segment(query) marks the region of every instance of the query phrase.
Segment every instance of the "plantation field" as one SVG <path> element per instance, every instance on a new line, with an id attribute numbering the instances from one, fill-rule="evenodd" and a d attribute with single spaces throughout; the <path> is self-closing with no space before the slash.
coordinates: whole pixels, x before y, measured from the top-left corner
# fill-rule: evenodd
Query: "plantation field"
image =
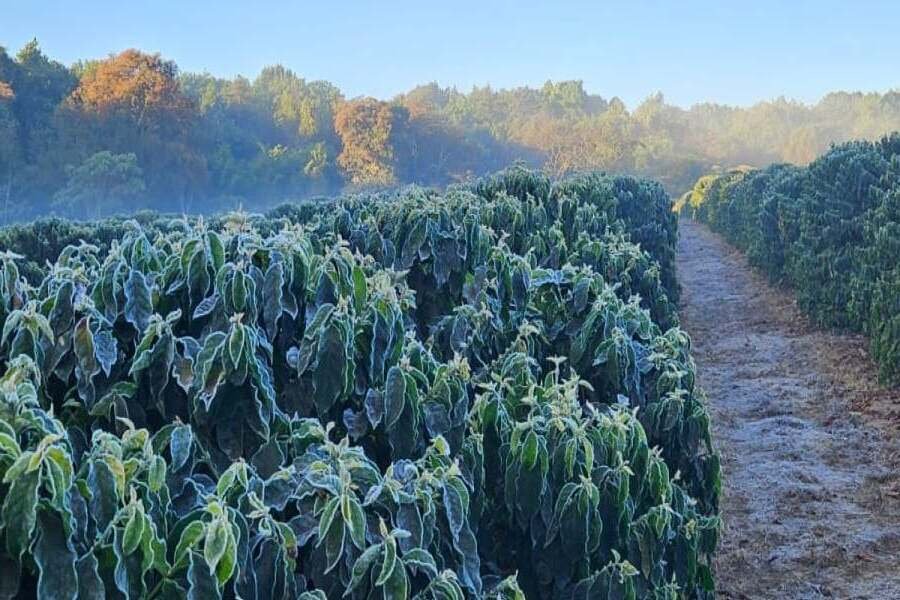
<path id="1" fill-rule="evenodd" d="M 690 339 L 679 327 L 675 258 L 678 224 L 666 193 L 653 181 L 595 174 L 555 181 L 519 167 L 440 193 L 416 188 L 279 208 L 263 216 L 240 214 L 195 221 L 152 216 L 88 224 L 48 221 L 1 231 L 0 316 L 2 320 L 0 426 L 0 596 L 166 598 L 708 598 L 715 596 L 712 560 L 719 536 L 720 466 L 710 435 L 710 419 L 696 383 Z"/>
<path id="2" fill-rule="evenodd" d="M 2 8 L 0 45 L 0 600 L 900 600 L 900 87 L 896 81 L 900 3 L 851 4 L 686 2 L 472 3 L 279 3 L 277 11 L 230 0 L 215 5 L 163 1 L 152 3 L 62 3 L 18 2 Z M 607 24 L 623 25 L 628 35 L 597 35 Z"/>
<path id="3" fill-rule="evenodd" d="M 863 333 L 871 340 L 871 352 L 879 366 L 881 380 L 889 384 L 900 381 L 900 200 L 900 134 L 895 133 L 876 142 L 859 141 L 838 145 L 806 166 L 776 165 L 760 170 L 734 171 L 701 179 L 685 198 L 685 209 L 744 252 L 751 264 L 763 270 L 773 281 L 787 284 L 795 291 L 800 308 L 820 326 Z"/>

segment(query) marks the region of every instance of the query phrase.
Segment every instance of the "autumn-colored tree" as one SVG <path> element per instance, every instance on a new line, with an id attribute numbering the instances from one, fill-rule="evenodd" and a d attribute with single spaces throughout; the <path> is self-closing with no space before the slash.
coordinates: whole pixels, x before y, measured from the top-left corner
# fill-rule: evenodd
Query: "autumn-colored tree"
<path id="1" fill-rule="evenodd" d="M 821 132 L 809 127 L 794 130 L 788 138 L 782 151 L 782 156 L 785 161 L 800 165 L 805 165 L 813 160 L 827 149 L 827 139 L 823 139 Z"/>
<path id="2" fill-rule="evenodd" d="M 174 63 L 133 49 L 102 59 L 88 59 L 67 67 L 45 55 L 34 40 L 13 55 L 0 48 L 0 220 L 29 218 L 48 211 L 55 192 L 67 186 L 70 165 L 82 165 L 97 153 L 134 154 L 146 186 L 144 207 L 168 211 L 211 210 L 224 206 L 254 206 L 317 194 L 334 194 L 346 185 L 381 186 L 397 182 L 442 185 L 492 171 L 518 160 L 555 174 L 594 169 L 629 172 L 659 180 L 676 195 L 716 165 L 750 164 L 759 166 L 776 161 L 807 162 L 833 143 L 855 138 L 873 139 L 900 127 L 900 93 L 831 93 L 813 106 L 781 98 L 742 108 L 706 103 L 685 109 L 667 103 L 662 94 L 653 94 L 632 110 L 620 100 L 589 93 L 580 81 L 549 81 L 541 87 L 494 88 L 486 86 L 463 91 L 433 83 L 419 86 L 385 103 L 370 98 L 345 101 L 339 88 L 325 81 L 308 81 L 281 65 L 264 68 L 256 77 L 217 78 L 206 73 L 180 73 Z"/>
<path id="3" fill-rule="evenodd" d="M 379 101 L 373 98 L 363 98 L 345 102 L 339 105 L 335 113 L 334 126 L 343 147 L 337 159 L 339 165 L 346 173 L 350 182 L 357 185 L 389 185 L 396 181 L 394 166 L 394 155 L 391 138 L 394 121 L 394 111 L 389 103 Z"/>
<path id="4" fill-rule="evenodd" d="M 89 113 L 128 115 L 138 129 L 156 126 L 164 122 L 180 121 L 186 117 L 190 107 L 188 100 L 181 92 L 176 78 L 177 68 L 174 62 L 164 60 L 157 54 L 146 54 L 133 49 L 129 49 L 87 70 L 69 99 L 71 105 Z"/>
<path id="5" fill-rule="evenodd" d="M 77 153 L 70 156 L 70 162 L 76 164 L 93 153 L 107 150 L 115 154 L 134 154 L 144 174 L 149 194 L 166 202 L 162 207 L 169 210 L 185 210 L 207 180 L 206 161 L 199 151 L 193 138 L 193 123 L 197 113 L 191 100 L 181 92 L 175 63 L 163 59 L 157 54 L 147 54 L 132 49 L 93 64 L 84 70 L 78 86 L 67 99 L 62 116 L 69 146 L 75 148 Z"/>

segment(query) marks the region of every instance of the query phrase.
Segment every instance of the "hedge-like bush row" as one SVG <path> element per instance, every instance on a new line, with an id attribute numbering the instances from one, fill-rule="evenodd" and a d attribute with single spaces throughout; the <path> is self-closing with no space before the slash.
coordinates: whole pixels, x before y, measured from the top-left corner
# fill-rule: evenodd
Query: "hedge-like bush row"
<path id="1" fill-rule="evenodd" d="M 787 283 L 795 289 L 799 304 L 818 324 L 862 332 L 870 337 L 872 352 L 885 381 L 896 383 L 900 378 L 900 198 L 900 133 L 875 142 L 852 142 L 836 146 L 805 168 L 778 164 L 759 171 L 735 172 L 701 179 L 687 199 L 685 209 L 723 235 L 730 242 L 746 252 L 751 263 L 765 271 L 773 280 Z"/>
<path id="2" fill-rule="evenodd" d="M 4 254 L 0 271 L 0 356 L 4 365 L 0 389 L 0 599 L 21 595 L 63 598 L 492 598 L 713 598 L 710 561 L 718 535 L 719 462 L 710 445 L 708 416 L 695 388 L 689 340 L 679 329 L 658 262 L 628 238 L 644 236 L 648 248 L 672 252 L 674 220 L 661 224 L 669 241 L 656 240 L 646 227 L 635 233 L 619 210 L 655 185 L 600 176 L 564 187 L 517 168 L 480 184 L 439 194 L 415 189 L 392 195 L 347 198 L 262 217 L 238 215 L 206 221 L 120 221 L 121 236 L 66 246 L 33 285 L 21 275 L 16 255 Z"/>

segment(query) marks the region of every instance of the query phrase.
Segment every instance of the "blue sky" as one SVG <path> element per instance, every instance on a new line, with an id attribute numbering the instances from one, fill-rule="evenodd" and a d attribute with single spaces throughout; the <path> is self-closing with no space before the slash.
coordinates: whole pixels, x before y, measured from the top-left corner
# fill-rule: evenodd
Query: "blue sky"
<path id="1" fill-rule="evenodd" d="M 833 89 L 879 91 L 900 87 L 900 2 L 816 0 L 690 1 L 560 2 L 443 1 L 303 2 L 175 0 L 58 1 L 42 0 L 0 0 L 0 44 L 14 51 L 35 36 L 50 55 L 68 64 L 80 58 L 97 58 L 132 46 L 176 60 L 182 70 L 207 71 L 219 76 L 253 75 L 266 65 L 280 62 L 308 79 L 328 79 L 350 96 L 369 95 L 384 98 L 432 80 L 464 90 L 487 83 L 497 87 L 541 84 L 548 79 L 583 79 L 588 90 L 609 97 L 617 94 L 631 107 L 653 92 L 661 90 L 669 101 L 684 106 L 706 100 L 743 105 L 783 95 L 811 103 Z"/>

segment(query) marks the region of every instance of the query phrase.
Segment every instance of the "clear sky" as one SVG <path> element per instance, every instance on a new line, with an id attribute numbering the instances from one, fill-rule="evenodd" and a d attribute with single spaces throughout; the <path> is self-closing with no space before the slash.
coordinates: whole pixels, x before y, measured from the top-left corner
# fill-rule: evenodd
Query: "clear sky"
<path id="1" fill-rule="evenodd" d="M 589 92 L 621 97 L 630 107 L 657 90 L 671 102 L 684 106 L 705 100 L 744 105 L 782 95 L 812 103 L 831 90 L 883 91 L 900 87 L 900 1 L 768 0 L 567 2 L 548 0 L 541 2 L 476 0 L 343 2 L 336 0 L 293 2 L 210 0 L 0 0 L 0 44 L 14 51 L 35 36 L 49 55 L 67 64 L 81 58 L 96 58 L 130 47 L 161 53 L 187 71 L 207 71 L 217 76 L 254 75 L 266 64 L 282 63 L 307 79 L 328 79 L 350 96 L 369 95 L 385 98 L 430 80 L 464 90 L 487 83 L 497 87 L 541 84 L 548 79 L 583 79 Z"/>

